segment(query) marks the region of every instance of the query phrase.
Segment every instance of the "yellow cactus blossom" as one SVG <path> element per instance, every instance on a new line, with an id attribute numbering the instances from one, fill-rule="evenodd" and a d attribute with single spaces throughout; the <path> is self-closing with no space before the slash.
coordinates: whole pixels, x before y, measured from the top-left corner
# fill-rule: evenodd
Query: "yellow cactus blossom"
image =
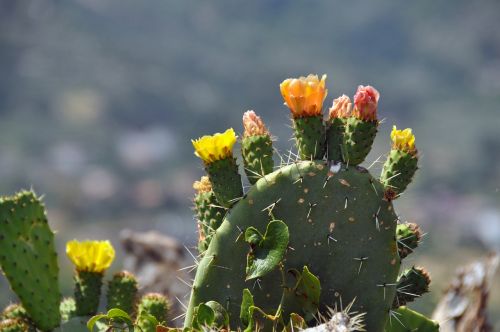
<path id="1" fill-rule="evenodd" d="M 83 241 L 81 242 L 74 240 L 67 242 L 66 249 L 66 253 L 68 257 L 73 263 L 78 271 L 83 272 L 90 272 L 101 273 L 108 269 L 115 257 L 115 251 L 110 241 Z"/>
<path id="2" fill-rule="evenodd" d="M 196 140 L 192 140 L 192 143 L 195 150 L 195 155 L 202 159 L 207 165 L 215 161 L 225 159 L 232 156 L 232 150 L 235 143 L 236 143 L 237 137 L 233 129 L 231 128 L 222 133 L 217 133 L 213 135 L 206 135 Z"/>
<path id="3" fill-rule="evenodd" d="M 306 77 L 293 78 L 289 78 L 283 81 L 280 85 L 280 90 L 286 104 L 289 108 L 294 118 L 310 117 L 314 116 L 321 115 L 324 99 L 326 98 L 328 90 L 325 88 L 325 84 L 327 76 L 323 75 L 320 81 L 319 76 L 310 74 Z"/>
<path id="4" fill-rule="evenodd" d="M 415 146 L 415 137 L 413 133 L 411 128 L 407 128 L 403 130 L 399 130 L 394 125 L 391 134 L 391 139 L 393 143 L 393 148 L 404 151 L 409 153 L 413 153 L 416 151 Z"/>
<path id="5" fill-rule="evenodd" d="M 212 190 L 212 186 L 208 176 L 202 176 L 200 180 L 193 183 L 193 189 L 195 189 L 196 190 L 198 194 L 201 193 L 206 193 L 211 191 Z"/>

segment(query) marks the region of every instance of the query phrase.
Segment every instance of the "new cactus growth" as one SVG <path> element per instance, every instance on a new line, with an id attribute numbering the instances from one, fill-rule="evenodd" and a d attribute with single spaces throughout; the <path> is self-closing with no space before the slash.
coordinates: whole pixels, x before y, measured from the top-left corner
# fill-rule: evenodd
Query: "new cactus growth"
<path id="1" fill-rule="evenodd" d="M 398 227 L 398 217 L 391 202 L 407 187 L 397 186 L 397 195 L 386 195 L 395 185 L 383 174 L 381 180 L 372 176 L 367 169 L 358 166 L 370 151 L 379 123 L 377 119 L 378 91 L 369 86 L 360 86 L 354 97 L 354 109 L 348 97 L 343 96 L 335 100 L 327 121 L 323 122 L 321 110 L 326 93 L 325 78 L 311 75 L 297 79 L 287 79 L 280 86 L 286 105 L 291 109 L 297 148 L 301 159 L 280 165 L 273 173 L 261 172 L 257 181 L 247 172 L 253 186 L 230 206 L 224 202 L 213 203 L 227 208 L 222 224 L 212 233 L 210 243 L 198 265 L 185 322 L 185 327 L 196 327 L 213 319 L 206 304 L 216 302 L 227 311 L 230 329 L 259 329 L 268 330 L 287 327 L 290 320 L 299 321 L 302 316 L 307 324 L 312 324 L 319 313 L 325 315 L 338 304 L 353 302 L 352 310 L 362 314 L 367 331 L 383 331 L 387 321 L 399 304 L 393 307 L 396 296 L 415 283 L 419 285 L 417 297 L 429 283 L 421 269 L 421 278 L 415 281 L 412 274 L 403 274 L 398 283 L 398 274 L 402 258 L 416 248 L 421 235 L 416 226 Z M 237 181 L 236 185 L 218 179 L 218 185 L 212 187 L 216 199 L 225 196 L 219 191 L 232 186 L 240 186 L 239 177 L 233 176 Z M 392 163 L 390 154 L 387 162 L 400 172 L 414 173 L 414 167 L 407 163 Z M 220 151 L 222 144 L 214 140 L 212 149 Z M 416 163 L 418 155 L 412 149 L 411 158 Z M 244 154 L 250 156 L 252 147 L 246 146 Z M 394 146 L 399 151 L 403 151 L 398 144 Z"/>
<path id="2" fill-rule="evenodd" d="M 220 206 L 212 189 L 212 186 L 208 177 L 204 175 L 199 181 L 197 181 L 192 185 L 196 192 L 194 199 L 194 206 L 198 223 L 199 238 L 198 245 L 198 249 L 201 254 L 205 251 L 209 244 L 213 234 L 222 222 L 226 210 Z"/>
<path id="3" fill-rule="evenodd" d="M 137 280 L 134 275 L 126 271 L 122 271 L 115 274 L 108 284 L 107 301 L 107 309 L 118 308 L 124 311 L 129 314 L 132 314 L 134 311 L 134 305 L 136 301 L 136 297 L 138 292 L 138 285 Z"/>
<path id="4" fill-rule="evenodd" d="M 141 328 L 143 332 L 156 332 L 156 324 L 153 323 L 152 320 L 144 316 L 149 315 L 154 317 L 157 322 L 161 324 L 167 320 L 168 311 L 169 303 L 167 299 L 164 295 L 157 293 L 150 293 L 143 296 L 140 300 L 137 310 L 138 316 L 137 321 L 137 325 Z"/>
<path id="5" fill-rule="evenodd" d="M 242 155 L 244 163 L 245 171 L 250 183 L 253 184 L 261 177 L 272 172 L 274 167 L 273 156 L 273 148 L 270 134 L 260 117 L 256 115 L 254 111 L 248 111 L 244 113 L 243 118 L 244 133 L 241 144 L 242 144 Z"/>
<path id="6" fill-rule="evenodd" d="M 49 331 L 60 324 L 59 304 L 61 295 L 59 290 L 57 256 L 54 245 L 54 234 L 49 227 L 45 213 L 44 207 L 39 198 L 31 191 L 23 191 L 14 196 L 0 198 L 0 266 L 10 282 L 11 287 L 18 296 L 24 308 L 36 325 L 43 331 Z"/>
<path id="7" fill-rule="evenodd" d="M 407 186 L 411 181 L 418 167 L 417 165 L 418 159 L 417 150 L 415 146 L 415 137 L 410 128 L 398 131 L 395 125 L 391 133 L 391 138 L 393 142 L 393 146 L 383 168 L 381 176 L 381 182 L 385 185 L 386 189 L 385 194 L 388 199 L 393 199 L 405 190 Z"/>
<path id="8" fill-rule="evenodd" d="M 72 318 L 77 316 L 76 313 L 76 304 L 74 299 L 72 298 L 66 298 L 61 301 L 60 308 L 61 318 L 63 322 L 70 320 Z"/>

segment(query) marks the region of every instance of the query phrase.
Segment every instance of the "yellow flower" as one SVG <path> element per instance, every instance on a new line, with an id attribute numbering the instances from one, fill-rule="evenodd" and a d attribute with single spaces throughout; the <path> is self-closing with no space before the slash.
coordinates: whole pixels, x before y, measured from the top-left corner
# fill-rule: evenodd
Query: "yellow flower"
<path id="1" fill-rule="evenodd" d="M 109 241 L 83 241 L 81 242 L 74 240 L 68 242 L 66 246 L 66 254 L 76 267 L 77 270 L 81 272 L 90 272 L 103 273 L 112 263 L 115 256 L 115 250 Z"/>
<path id="2" fill-rule="evenodd" d="M 320 81 L 317 75 L 313 75 L 311 74 L 306 77 L 292 78 L 284 80 L 280 85 L 280 90 L 286 104 L 290 109 L 294 118 L 309 117 L 320 115 L 322 112 L 323 103 L 328 91 L 325 87 L 325 84 L 327 76 L 323 75 Z"/>
<path id="3" fill-rule="evenodd" d="M 199 157 L 207 164 L 209 164 L 215 161 L 225 159 L 232 156 L 232 150 L 237 138 L 236 134 L 232 128 L 231 128 L 222 133 L 217 133 L 211 136 L 209 135 L 204 136 L 196 140 L 192 140 L 192 143 L 195 150 L 195 155 Z"/>
<path id="4" fill-rule="evenodd" d="M 391 139 L 393 142 L 393 148 L 404 151 L 409 153 L 413 153 L 416 151 L 415 146 L 415 137 L 413 133 L 411 128 L 407 128 L 403 130 L 398 130 L 394 125 L 391 134 Z"/>

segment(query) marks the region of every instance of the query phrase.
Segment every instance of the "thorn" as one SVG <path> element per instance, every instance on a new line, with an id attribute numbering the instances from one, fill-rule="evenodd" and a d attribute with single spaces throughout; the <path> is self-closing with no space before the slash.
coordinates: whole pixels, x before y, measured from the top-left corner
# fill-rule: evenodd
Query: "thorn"
<path id="1" fill-rule="evenodd" d="M 330 240 L 335 241 L 333 242 L 338 242 L 338 240 L 333 237 L 333 233 L 328 233 L 327 236 L 327 241 L 328 245 L 330 244 Z"/>
<path id="2" fill-rule="evenodd" d="M 348 202 L 348 198 L 349 197 L 345 196 L 345 205 L 344 209 L 347 209 Z"/>
<path id="3" fill-rule="evenodd" d="M 379 213 L 381 209 L 381 207 L 380 205 L 375 215 L 376 227 L 378 231 L 380 231 L 380 227 L 379 218 L 378 220 Z"/>
<path id="4" fill-rule="evenodd" d="M 386 287 L 391 286 L 397 286 L 397 284 L 395 283 L 387 284 L 389 283 L 384 283 L 382 284 L 378 284 L 375 286 L 379 287 L 383 287 L 384 297 L 384 301 L 386 298 Z"/>
<path id="5" fill-rule="evenodd" d="M 377 159 L 370 164 L 370 166 L 368 166 L 367 170 L 371 170 L 369 169 L 377 163 L 379 163 L 380 158 L 384 155 L 380 155 Z"/>
<path id="6" fill-rule="evenodd" d="M 261 282 L 260 278 L 257 278 L 254 283 L 253 285 L 253 289 L 255 289 L 255 285 L 257 284 L 260 290 L 262 290 L 261 283 Z"/>
<path id="7" fill-rule="evenodd" d="M 371 179 L 369 180 L 372 187 L 377 196 L 378 196 L 378 193 L 373 181 L 373 179 Z"/>
<path id="8" fill-rule="evenodd" d="M 176 299 L 183 308 L 187 311 L 188 309 L 186 305 L 176 296 L 175 297 Z"/>
<path id="9" fill-rule="evenodd" d="M 309 207 L 308 213 L 307 214 L 306 219 L 309 219 L 310 215 L 311 212 L 313 207 L 317 206 L 317 203 L 308 203 Z"/>
<path id="10" fill-rule="evenodd" d="M 267 210 L 268 211 L 268 215 L 271 216 L 272 214 L 272 212 L 278 202 L 279 203 L 281 200 L 281 198 L 280 198 L 274 202 L 263 209 L 260 211 L 263 212 Z"/>
<path id="11" fill-rule="evenodd" d="M 190 288 L 194 287 L 193 286 L 193 285 L 190 284 L 178 276 L 176 276 L 177 279 Z"/>
<path id="12" fill-rule="evenodd" d="M 358 258 L 352 258 L 355 260 L 360 262 L 360 264 L 358 270 L 358 275 L 359 275 L 364 261 L 368 260 L 369 257 L 360 257 Z"/>

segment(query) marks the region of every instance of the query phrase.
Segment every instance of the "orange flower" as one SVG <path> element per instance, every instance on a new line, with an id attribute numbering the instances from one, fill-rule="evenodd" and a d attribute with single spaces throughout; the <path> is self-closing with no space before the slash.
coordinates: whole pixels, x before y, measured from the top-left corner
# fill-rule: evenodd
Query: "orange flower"
<path id="1" fill-rule="evenodd" d="M 311 74 L 306 77 L 293 78 L 289 78 L 283 81 L 280 85 L 280 90 L 286 104 L 289 108 L 294 118 L 311 117 L 321 115 L 324 99 L 326 98 L 328 90 L 325 88 L 325 84 L 327 76 L 323 75 L 320 81 L 317 75 L 313 75 Z"/>

